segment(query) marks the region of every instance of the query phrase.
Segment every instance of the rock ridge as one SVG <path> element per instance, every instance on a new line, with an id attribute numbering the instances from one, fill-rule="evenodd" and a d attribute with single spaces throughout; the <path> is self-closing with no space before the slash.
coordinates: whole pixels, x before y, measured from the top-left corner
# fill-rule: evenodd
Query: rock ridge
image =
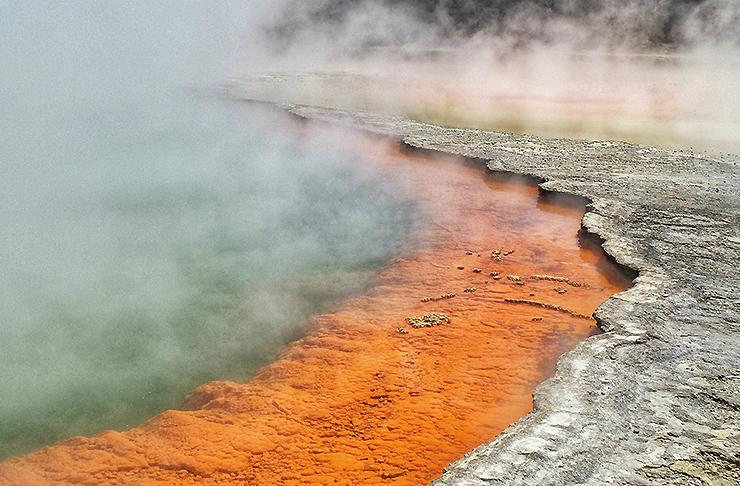
<path id="1" fill-rule="evenodd" d="M 531 136 L 435 126 L 393 116 L 285 104 L 280 107 L 298 116 L 348 125 L 378 134 L 397 138 L 408 146 L 485 160 L 489 170 L 533 176 L 541 180 L 542 190 L 579 195 L 591 201 L 581 223 L 585 230 L 602 238 L 605 251 L 619 263 L 640 273 L 633 288 L 609 298 L 594 314 L 605 334 L 593 336 L 560 358 L 555 374 L 535 390 L 533 412 L 453 464 L 431 485 L 565 485 L 575 484 L 686 485 L 740 485 L 740 239 L 740 173 L 737 156 L 715 156 L 687 151 L 674 151 L 614 141 L 549 140 Z"/>

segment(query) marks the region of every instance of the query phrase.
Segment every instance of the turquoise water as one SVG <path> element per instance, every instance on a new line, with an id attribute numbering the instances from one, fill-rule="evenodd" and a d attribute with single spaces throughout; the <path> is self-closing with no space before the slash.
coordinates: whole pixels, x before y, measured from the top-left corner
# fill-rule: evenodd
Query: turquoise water
<path id="1" fill-rule="evenodd" d="M 0 2 L 0 64 L 9 68 L 0 85 L 0 189 L 0 458 L 23 453 L 74 434 L 90 435 L 104 429 L 127 429 L 165 409 L 178 407 L 187 393 L 209 379 L 247 380 L 256 369 L 272 360 L 283 344 L 297 337 L 300 322 L 366 287 L 378 267 L 398 253 L 413 222 L 406 202 L 394 195 L 344 140 L 345 136 L 291 123 L 268 110 L 205 95 L 224 72 L 219 57 L 207 55 L 231 44 L 230 30 L 237 30 L 230 15 L 215 23 L 201 2 L 127 3 L 80 1 L 54 7 L 32 2 Z M 185 61 L 174 55 L 189 52 Z M 235 4 L 220 2 L 213 9 Z"/>

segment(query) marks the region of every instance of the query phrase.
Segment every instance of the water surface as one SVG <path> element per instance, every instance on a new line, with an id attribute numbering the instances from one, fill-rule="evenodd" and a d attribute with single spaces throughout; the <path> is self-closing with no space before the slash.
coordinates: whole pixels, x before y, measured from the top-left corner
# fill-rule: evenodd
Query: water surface
<path id="1" fill-rule="evenodd" d="M 85 1 L 56 6 L 30 2 L 2 2 L 0 63 L 5 67 L 0 98 L 4 106 L 0 124 L 0 459 L 76 434 L 90 435 L 107 428 L 127 429 L 167 408 L 176 408 L 193 388 L 211 379 L 246 380 L 260 366 L 272 360 L 280 346 L 297 336 L 299 323 L 365 287 L 380 265 L 400 251 L 400 242 L 412 225 L 405 201 L 383 187 L 357 154 L 338 142 L 343 136 L 289 123 L 268 111 L 206 95 L 223 74 L 218 47 L 230 45 L 229 1 L 208 7 L 199 2 L 107 4 Z"/>

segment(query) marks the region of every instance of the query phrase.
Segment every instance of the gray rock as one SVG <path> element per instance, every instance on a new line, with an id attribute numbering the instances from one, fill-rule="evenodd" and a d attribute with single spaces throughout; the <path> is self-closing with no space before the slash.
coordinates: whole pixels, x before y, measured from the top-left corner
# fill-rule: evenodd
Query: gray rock
<path id="1" fill-rule="evenodd" d="M 492 170 L 538 177 L 544 190 L 584 196 L 591 201 L 582 222 L 584 229 L 602 238 L 605 251 L 621 264 L 640 273 L 633 288 L 609 298 L 594 315 L 605 334 L 591 337 L 560 358 L 555 374 L 534 391 L 534 410 L 492 441 L 482 445 L 448 467 L 432 485 L 695 485 L 740 485 L 740 171 L 736 156 L 718 157 L 617 142 L 555 140 L 475 130 L 444 128 L 377 114 L 285 105 L 282 107 L 299 116 L 341 123 L 400 139 L 409 146 L 481 159 Z"/>

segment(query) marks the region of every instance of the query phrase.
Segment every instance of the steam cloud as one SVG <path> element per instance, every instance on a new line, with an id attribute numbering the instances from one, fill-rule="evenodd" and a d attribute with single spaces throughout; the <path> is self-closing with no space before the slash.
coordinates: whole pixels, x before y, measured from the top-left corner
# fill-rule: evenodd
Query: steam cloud
<path id="1" fill-rule="evenodd" d="M 348 47 L 355 48 L 414 45 L 437 46 L 483 37 L 505 40 L 508 47 L 519 47 L 536 42 L 548 44 L 566 42 L 576 47 L 591 48 L 594 44 L 614 48 L 680 49 L 708 43 L 738 45 L 740 41 L 740 4 L 731 0 L 631 0 L 616 2 L 608 0 L 390 0 L 381 1 L 322 0 L 314 2 L 289 2 L 281 19 L 268 29 L 277 47 L 284 48 L 307 32 L 321 32 Z"/>
<path id="2" fill-rule="evenodd" d="M 209 107 L 184 95 L 183 86 L 204 88 L 248 72 L 269 70 L 358 69 L 388 74 L 372 95 L 385 100 L 385 109 L 449 99 L 451 107 L 463 99 L 487 108 L 483 93 L 512 94 L 511 99 L 551 102 L 578 93 L 581 97 L 619 99 L 619 109 L 649 110 L 660 121 L 677 113 L 722 122 L 706 125 L 706 133 L 739 136 L 740 91 L 737 87 L 738 65 L 713 58 L 655 66 L 605 58 L 554 56 L 560 46 L 684 52 L 692 48 L 734 52 L 740 42 L 740 5 L 730 0 L 531 0 L 395 0 L 241 1 L 124 2 L 9 0 L 2 3 L 0 19 L 0 103 L 0 240 L 0 309 L 0 458 L 76 433 L 126 427 L 178 402 L 184 393 L 211 377 L 248 376 L 249 370 L 230 370 L 228 365 L 258 366 L 305 316 L 342 297 L 332 289 L 352 290 L 365 270 L 395 254 L 394 240 L 410 225 L 390 193 L 379 199 L 373 174 L 331 163 L 352 158 L 335 142 L 348 134 L 315 135 L 261 127 L 223 108 Z M 378 103 L 354 85 L 368 80 L 346 76 L 356 103 Z M 670 89 L 667 103 L 653 86 Z M 345 271 L 331 272 L 343 260 Z"/>
<path id="3" fill-rule="evenodd" d="M 282 101 L 389 112 L 432 123 L 528 133 L 544 136 L 595 139 L 618 139 L 676 149 L 698 148 L 716 153 L 740 152 L 740 98 L 736 72 L 740 63 L 740 2 L 729 0 L 365 0 L 318 0 L 310 2 L 287 1 L 262 20 L 266 52 L 272 53 L 270 69 L 286 71 L 335 71 L 368 73 L 375 77 L 369 84 L 347 88 L 346 99 L 296 98 L 284 94 Z M 313 93 L 326 93 L 325 86 L 313 87 Z"/>
<path id="4" fill-rule="evenodd" d="M 77 0 L 56 4 L 35 0 L 8 0 L 0 3 L 0 107 L 0 347 L 0 460 L 73 435 L 91 435 L 105 429 L 127 429 L 168 408 L 178 407 L 187 393 L 210 379 L 247 380 L 256 369 L 272 360 L 282 344 L 295 337 L 301 322 L 367 285 L 376 267 L 403 249 L 401 241 L 411 223 L 403 201 L 381 183 L 378 172 L 358 158 L 350 135 L 287 123 L 283 117 L 229 100 L 198 96 L 240 69 L 257 31 L 246 27 L 256 18 L 269 13 L 264 5 L 238 0 L 163 2 Z"/>

